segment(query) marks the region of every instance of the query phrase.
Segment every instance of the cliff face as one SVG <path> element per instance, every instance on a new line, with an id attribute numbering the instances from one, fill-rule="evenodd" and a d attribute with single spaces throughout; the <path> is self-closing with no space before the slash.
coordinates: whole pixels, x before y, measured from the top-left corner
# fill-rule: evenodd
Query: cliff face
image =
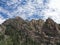
<path id="1" fill-rule="evenodd" d="M 14 18 L 10 19 L 9 19 L 4 22 L 4 23 L 0 25 L 0 43 L 1 41 L 0 45 L 56 45 L 60 45 L 60 25 L 53 21 L 52 19 L 48 18 L 45 23 L 42 19 L 41 21 L 41 19 L 37 20 L 26 21 L 19 17 Z M 5 44 L 3 44 L 3 43 L 4 43 Z"/>

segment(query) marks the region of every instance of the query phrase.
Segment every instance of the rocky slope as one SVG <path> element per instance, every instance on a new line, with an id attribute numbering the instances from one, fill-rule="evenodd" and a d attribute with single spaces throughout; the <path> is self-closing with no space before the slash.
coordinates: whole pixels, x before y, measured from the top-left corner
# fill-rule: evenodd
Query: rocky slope
<path id="1" fill-rule="evenodd" d="M 9 19 L 4 22 L 4 23 L 0 25 L 0 45 L 60 45 L 60 24 L 58 24 L 51 19 L 49 17 L 46 21 L 45 23 L 42 19 L 41 21 L 41 19 L 37 20 L 26 21 L 19 17 L 17 17 L 15 18 Z"/>

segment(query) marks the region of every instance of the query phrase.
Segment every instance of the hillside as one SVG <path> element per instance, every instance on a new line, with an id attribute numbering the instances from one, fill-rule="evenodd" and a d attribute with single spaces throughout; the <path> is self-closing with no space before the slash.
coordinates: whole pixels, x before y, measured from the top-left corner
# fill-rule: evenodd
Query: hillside
<path id="1" fill-rule="evenodd" d="M 10 19 L 9 19 L 4 22 L 4 23 L 0 25 L 0 45 L 60 45 L 60 24 L 58 24 L 51 19 L 49 17 L 45 22 L 41 19 L 37 20 L 34 20 L 34 19 L 30 21 L 24 20 L 22 18 L 18 17 Z"/>

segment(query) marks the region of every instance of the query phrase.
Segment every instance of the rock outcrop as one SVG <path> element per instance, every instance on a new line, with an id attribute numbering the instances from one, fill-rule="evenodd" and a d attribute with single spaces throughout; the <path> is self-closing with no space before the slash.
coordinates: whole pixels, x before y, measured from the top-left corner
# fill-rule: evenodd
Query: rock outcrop
<path id="1" fill-rule="evenodd" d="M 31 21 L 25 21 L 25 20 L 23 20 L 22 18 L 18 17 L 6 20 L 4 23 L 0 25 L 0 42 L 2 42 L 2 43 L 0 43 L 1 45 L 60 45 L 60 25 L 53 21 L 52 19 L 48 18 L 45 23 L 43 20 L 39 19 L 39 20 L 31 20 Z M 4 44 L 2 44 L 4 42 Z M 4 41 L 5 41 L 5 42 Z"/>

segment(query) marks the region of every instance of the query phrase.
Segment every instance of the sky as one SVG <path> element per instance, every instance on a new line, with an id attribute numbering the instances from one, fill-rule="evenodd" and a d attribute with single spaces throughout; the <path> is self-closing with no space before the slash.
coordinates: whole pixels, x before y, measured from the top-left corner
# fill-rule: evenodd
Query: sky
<path id="1" fill-rule="evenodd" d="M 45 20 L 50 17 L 50 18 L 54 20 L 55 22 L 60 24 L 60 0 L 0 0 L 0 25 L 2 23 L 7 19 L 12 18 L 18 16 L 24 19 L 24 20 L 29 19 L 27 20 L 36 19 L 41 19 Z"/>

